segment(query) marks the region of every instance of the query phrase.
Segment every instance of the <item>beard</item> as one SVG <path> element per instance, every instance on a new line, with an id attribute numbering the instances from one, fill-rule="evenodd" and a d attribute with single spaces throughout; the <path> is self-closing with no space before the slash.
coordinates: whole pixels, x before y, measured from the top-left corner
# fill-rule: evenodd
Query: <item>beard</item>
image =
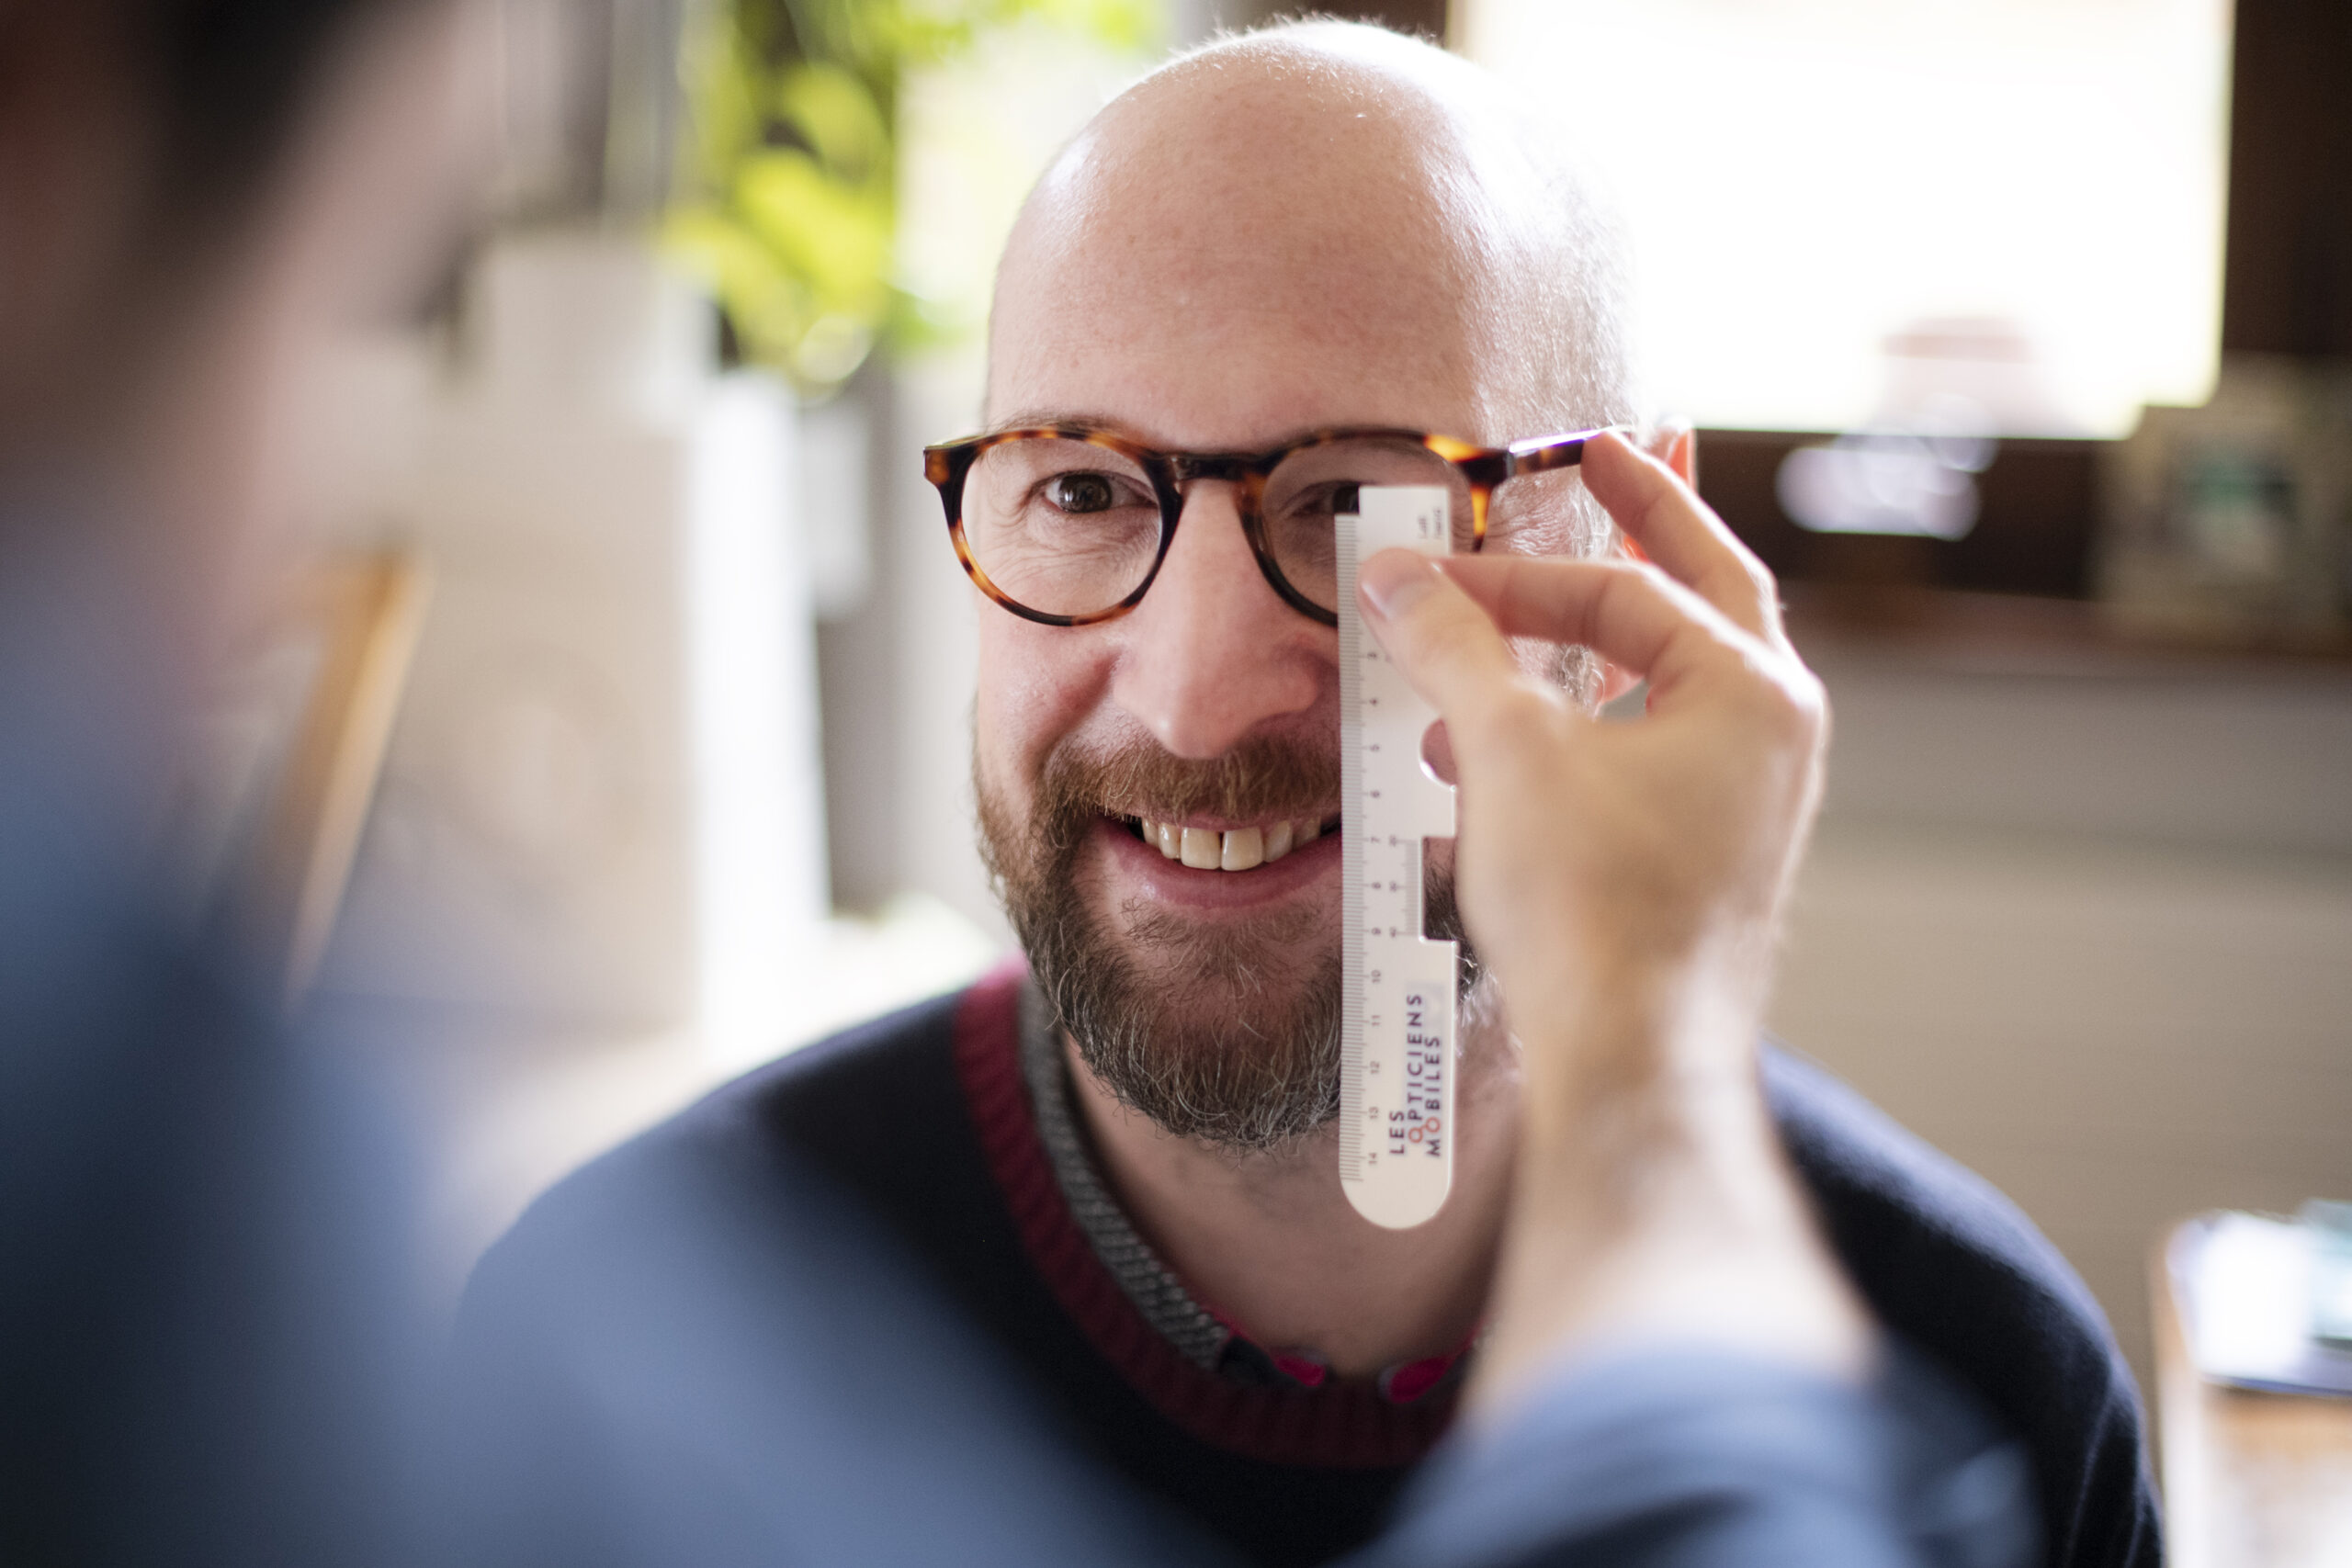
<path id="1" fill-rule="evenodd" d="M 1136 898 L 1105 910 L 1079 884 L 1080 863 L 1100 818 L 1142 815 L 1163 820 L 1204 813 L 1241 821 L 1317 816 L 1340 795 L 1338 757 L 1289 740 L 1261 737 L 1209 761 L 1180 759 L 1144 740 L 1102 752 L 1058 747 L 1041 769 L 1027 822 L 974 769 L 981 853 L 1040 987 L 1091 1074 L 1119 1100 L 1172 1134 L 1241 1153 L 1271 1152 L 1309 1135 L 1335 1119 L 1340 1106 L 1341 970 L 1336 909 L 1302 902 L 1244 920 L 1199 921 Z M 1428 875 L 1425 928 L 1430 935 L 1462 941 L 1450 874 Z M 1476 965 L 1464 963 L 1464 987 Z"/>

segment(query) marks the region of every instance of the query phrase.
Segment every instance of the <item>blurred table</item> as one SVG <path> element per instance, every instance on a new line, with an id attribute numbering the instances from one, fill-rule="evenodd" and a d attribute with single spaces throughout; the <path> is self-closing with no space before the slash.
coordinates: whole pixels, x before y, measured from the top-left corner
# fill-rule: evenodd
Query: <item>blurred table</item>
<path id="1" fill-rule="evenodd" d="M 2151 1258 L 2152 1299 L 2157 1369 L 2158 1424 L 2171 1562 L 2178 1568 L 2336 1568 L 2352 1563 L 2352 1398 L 2256 1392 L 2215 1383 L 2200 1376 L 2191 1358 L 2173 1259 L 2175 1244 L 2199 1221 L 2191 1220 L 2164 1235 Z"/>

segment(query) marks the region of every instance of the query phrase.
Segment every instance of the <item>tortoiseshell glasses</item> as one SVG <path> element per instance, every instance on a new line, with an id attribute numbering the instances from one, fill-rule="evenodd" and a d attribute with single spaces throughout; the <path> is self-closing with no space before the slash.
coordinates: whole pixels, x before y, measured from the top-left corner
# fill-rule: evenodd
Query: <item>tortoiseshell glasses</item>
<path id="1" fill-rule="evenodd" d="M 1477 551 L 1485 543 L 1492 492 L 1513 477 L 1577 465 L 1590 430 L 1488 447 L 1438 434 L 1379 428 L 1321 431 L 1268 452 L 1204 454 L 1161 451 L 1089 427 L 1056 425 L 1002 431 L 925 448 L 925 475 L 941 493 L 955 548 L 967 573 L 983 592 L 1012 614 L 1050 626 L 1081 626 L 1115 618 L 1134 608 L 1147 593 L 1172 543 L 1191 481 L 1209 479 L 1232 483 L 1241 526 L 1267 581 L 1287 604 L 1319 622 L 1337 625 L 1336 514 L 1354 510 L 1360 486 L 1442 486 L 1453 491 L 1456 551 Z"/>

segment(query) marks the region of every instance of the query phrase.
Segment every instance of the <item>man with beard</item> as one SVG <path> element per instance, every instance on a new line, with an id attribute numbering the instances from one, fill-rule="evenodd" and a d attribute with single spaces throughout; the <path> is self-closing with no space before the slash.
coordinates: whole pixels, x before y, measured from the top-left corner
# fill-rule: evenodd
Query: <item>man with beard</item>
<path id="1" fill-rule="evenodd" d="M 1769 576 L 1691 494 L 1688 434 L 1646 456 L 1619 437 L 1528 439 L 1626 422 L 1632 412 L 1606 241 L 1576 186 L 1468 65 L 1375 29 L 1312 23 L 1226 41 L 1170 64 L 1106 107 L 1040 180 L 1007 246 L 992 320 L 988 434 L 928 455 L 980 605 L 974 765 L 983 842 L 1029 962 L 757 1072 L 545 1200 L 476 1276 L 469 1365 L 536 1322 L 531 1275 L 551 1258 L 628 1247 L 610 1194 L 711 1163 L 813 1171 L 891 1228 L 1080 1443 L 1254 1562 L 1320 1562 L 1370 1540 L 1464 1401 L 1499 1400 L 1532 1371 L 1527 1324 L 1610 1286 L 1546 1195 L 1566 1168 L 1639 1192 L 1662 1124 L 1593 1119 L 1611 1076 L 1558 1072 L 1599 1038 L 1674 1040 L 1736 1066 L 1706 1123 L 1736 1144 L 1758 1086 L 1755 1042 L 1777 917 L 1819 785 L 1819 691 L 1785 640 Z M 2020 1214 L 1816 1071 L 1768 1051 L 1759 1076 L 1780 1136 L 1717 1195 L 1724 1218 L 1778 1203 L 1792 1164 L 1846 1277 L 1900 1353 L 1952 1376 L 2024 1445 L 2053 1562 L 2153 1563 L 2158 1548 L 2135 1393 L 2087 1292 Z M 1444 484 L 1461 533 L 1484 519 L 1484 558 L 1370 580 L 1392 644 L 1450 720 L 1431 763 L 1462 772 L 1464 838 L 1427 866 L 1431 931 L 1472 939 L 1453 1116 L 1457 1175 L 1442 1212 L 1412 1230 L 1381 1230 L 1353 1213 L 1337 1178 L 1340 777 L 1330 514 L 1363 483 Z M 1775 1292 L 1745 1279 L 1710 1284 L 1702 1259 L 1652 1321 L 1717 1309 L 1773 1320 Z M 1646 675 L 1650 716 L 1602 729 L 1583 710 Z M 1612 518 L 1647 558 L 1603 560 Z"/>

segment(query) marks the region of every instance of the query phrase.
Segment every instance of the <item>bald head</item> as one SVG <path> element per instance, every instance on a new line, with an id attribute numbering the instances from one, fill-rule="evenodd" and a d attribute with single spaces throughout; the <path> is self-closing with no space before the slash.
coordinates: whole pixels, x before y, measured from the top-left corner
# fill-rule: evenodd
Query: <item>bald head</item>
<path id="1" fill-rule="evenodd" d="M 1000 271 L 991 339 L 990 418 L 1001 423 L 1034 414 L 1101 418 L 1175 446 L 1251 446 L 1317 424 L 1408 424 L 1493 443 L 1629 414 L 1613 254 L 1576 181 L 1492 77 L 1429 45 L 1363 25 L 1306 22 L 1222 41 L 1168 64 L 1108 106 L 1054 163 L 1022 211 Z"/>

